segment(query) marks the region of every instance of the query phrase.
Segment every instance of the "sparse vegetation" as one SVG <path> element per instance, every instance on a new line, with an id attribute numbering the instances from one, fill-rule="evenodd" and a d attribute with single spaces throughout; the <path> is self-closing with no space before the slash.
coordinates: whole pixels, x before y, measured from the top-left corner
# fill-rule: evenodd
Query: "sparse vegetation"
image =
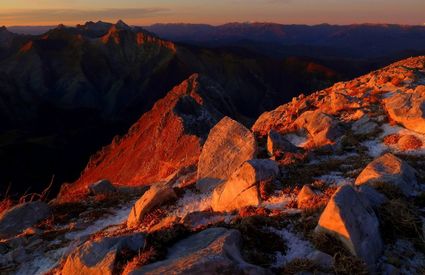
<path id="1" fill-rule="evenodd" d="M 413 242 L 416 246 L 425 248 L 425 241 L 422 232 L 422 222 L 419 214 L 412 204 L 401 198 L 391 199 L 391 200 L 379 207 L 377 213 L 380 221 L 381 231 L 383 237 L 385 241 L 390 243 L 400 238 L 405 238 Z"/>
<path id="2" fill-rule="evenodd" d="M 242 218 L 234 224 L 230 225 L 230 227 L 238 230 L 241 232 L 241 236 L 243 240 L 242 251 L 242 255 L 246 261 L 260 266 L 267 267 L 274 263 L 277 251 L 284 252 L 286 251 L 286 246 L 284 241 L 280 237 L 266 229 L 266 227 L 278 227 L 280 223 L 276 220 L 268 217 L 258 216 L 248 216 L 250 217 Z"/>
<path id="3" fill-rule="evenodd" d="M 310 272 L 314 274 L 317 272 L 323 271 L 322 270 L 317 264 L 310 260 L 306 259 L 294 259 L 285 265 L 282 269 L 280 273 L 281 274 L 286 274 L 290 275 L 297 274 L 303 272 Z"/>

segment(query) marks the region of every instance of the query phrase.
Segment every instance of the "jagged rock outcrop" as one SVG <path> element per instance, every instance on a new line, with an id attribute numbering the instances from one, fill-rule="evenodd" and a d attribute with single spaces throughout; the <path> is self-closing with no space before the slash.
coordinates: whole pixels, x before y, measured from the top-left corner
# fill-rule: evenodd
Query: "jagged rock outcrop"
<path id="1" fill-rule="evenodd" d="M 268 135 L 267 140 L 267 151 L 270 156 L 276 156 L 284 153 L 285 152 L 296 152 L 297 148 L 280 134 L 277 132 L 273 130 L 271 130 Z"/>
<path id="2" fill-rule="evenodd" d="M 86 242 L 80 246 L 68 256 L 62 269 L 61 274 L 66 275 L 73 275 L 77 274 L 86 275 L 110 275 L 115 274 L 115 266 L 118 255 L 123 249 L 128 249 L 134 252 L 138 251 L 144 246 L 145 242 L 144 236 L 139 233 L 133 235 L 113 237 L 106 237 L 96 240 L 91 240 Z"/>
<path id="3" fill-rule="evenodd" d="M 372 121 L 368 115 L 364 115 L 358 120 L 354 122 L 351 128 L 354 134 L 359 135 L 365 135 L 372 134 L 375 132 L 379 129 L 379 125 L 374 121 Z"/>
<path id="4" fill-rule="evenodd" d="M 3 212 L 0 216 L 0 239 L 12 237 L 22 232 L 22 231 L 46 218 L 51 214 L 51 210 L 49 206 L 45 203 L 40 201 L 34 201 L 36 202 L 23 203 Z"/>
<path id="5" fill-rule="evenodd" d="M 337 138 L 338 138 L 343 134 L 340 128 L 339 129 L 338 121 L 333 118 L 332 116 L 325 114 L 319 110 L 314 111 L 308 111 L 303 113 L 294 123 L 297 127 L 306 130 L 310 136 L 313 142 L 315 147 L 320 147 L 325 145 L 334 144 Z"/>
<path id="6" fill-rule="evenodd" d="M 365 184 L 373 185 L 378 183 L 382 184 L 391 184 L 399 188 L 406 196 L 410 196 L 414 190 L 417 184 L 416 172 L 409 164 L 390 153 L 388 153 L 370 162 L 356 179 L 355 184 L 359 186 Z"/>
<path id="7" fill-rule="evenodd" d="M 125 273 L 130 275 L 147 274 L 239 274 L 267 274 L 266 270 L 260 267 L 249 264 L 244 261 L 239 250 L 241 246 L 241 234 L 236 230 L 230 230 L 223 228 L 210 228 L 194 235 L 177 243 L 170 248 L 165 260 L 146 265 L 140 268 Z"/>
<path id="8" fill-rule="evenodd" d="M 356 191 L 350 185 L 346 185 L 339 188 L 329 201 L 325 209 L 321 215 L 318 225 L 315 230 L 317 232 L 322 232 L 330 234 L 339 239 L 352 254 L 359 257 L 372 267 L 381 255 L 383 247 L 379 229 L 379 221 L 372 208 L 366 203 L 362 199 Z"/>
<path id="9" fill-rule="evenodd" d="M 219 186 L 214 189 L 211 206 L 214 211 L 224 212 L 225 211 L 230 211 L 247 206 L 257 206 L 261 203 L 260 184 L 268 185 L 279 175 L 279 168 L 276 162 L 266 159 L 254 159 L 246 162 L 237 170 L 232 174 L 230 178 Z"/>
<path id="10" fill-rule="evenodd" d="M 391 94 L 388 98 L 384 99 L 385 107 L 391 119 L 401 124 L 408 129 L 424 134 L 425 134 L 425 85 L 419 85 L 414 89 L 410 89 L 406 91 L 397 91 Z"/>
<path id="11" fill-rule="evenodd" d="M 172 187 L 165 183 L 159 183 L 151 186 L 149 190 L 145 192 L 143 196 L 138 200 L 132 208 L 129 214 L 127 221 L 127 226 L 132 227 L 137 226 L 142 220 L 147 213 L 154 208 L 170 200 L 178 198 L 174 191 Z"/>
<path id="12" fill-rule="evenodd" d="M 78 181 L 72 184 L 64 186 L 61 190 L 59 198 L 63 200 L 71 200 L 83 192 L 86 185 L 107 177 L 114 185 L 145 185 L 160 181 L 181 168 L 197 165 L 202 146 L 210 130 L 223 115 L 219 110 L 228 113 L 232 113 L 232 108 L 220 86 L 207 78 L 198 75 L 194 75 L 169 92 L 166 97 L 158 101 L 151 110 L 142 116 L 131 128 L 123 138 L 114 140 L 112 144 L 104 148 L 92 158 Z"/>
<path id="13" fill-rule="evenodd" d="M 246 161 L 255 158 L 257 147 L 255 138 L 252 132 L 239 123 L 228 117 L 225 117 L 212 128 L 204 145 L 199 159 L 197 177 L 198 177 L 197 188 L 204 192 L 212 189 L 219 183 L 227 178 Z"/>

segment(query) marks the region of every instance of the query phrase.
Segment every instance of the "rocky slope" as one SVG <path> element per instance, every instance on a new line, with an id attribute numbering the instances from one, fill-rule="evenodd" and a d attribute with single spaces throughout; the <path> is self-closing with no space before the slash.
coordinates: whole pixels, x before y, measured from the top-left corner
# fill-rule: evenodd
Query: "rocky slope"
<path id="1" fill-rule="evenodd" d="M 425 203 L 425 132 L 425 56 L 404 60 L 348 82 L 342 82 L 307 96 L 302 95 L 272 111 L 262 114 L 251 129 L 223 115 L 226 97 L 219 97 L 222 89 L 197 74 L 175 88 L 135 125 L 127 136 L 109 146 L 83 174 L 82 180 L 63 189 L 62 196 L 48 204 L 40 201 L 23 203 L 0 214 L 0 271 L 7 273 L 30 274 L 74 274 L 79 271 L 88 274 L 274 274 L 296 274 L 300 272 L 332 274 L 423 274 L 425 270 Z M 72 197 L 81 194 L 78 201 L 64 203 L 67 194 Z M 150 181 L 150 187 L 128 187 Z M 178 160 L 185 154 L 189 156 L 186 162 Z M 106 180 L 94 182 L 102 177 Z"/>

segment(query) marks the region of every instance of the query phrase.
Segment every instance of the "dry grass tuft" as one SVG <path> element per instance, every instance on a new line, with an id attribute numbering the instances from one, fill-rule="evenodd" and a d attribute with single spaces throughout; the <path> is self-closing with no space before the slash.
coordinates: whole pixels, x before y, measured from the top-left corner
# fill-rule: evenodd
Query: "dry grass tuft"
<path id="1" fill-rule="evenodd" d="M 373 185 L 374 189 L 384 195 L 389 199 L 396 199 L 403 198 L 405 197 L 400 188 L 392 184 L 384 182 L 375 182 Z"/>
<path id="2" fill-rule="evenodd" d="M 334 270 L 333 270 L 335 274 L 341 274 L 364 275 L 369 274 L 366 264 L 361 260 L 358 258 L 354 256 L 341 253 L 338 253 L 334 255 L 334 264 L 333 266 Z"/>
<path id="3" fill-rule="evenodd" d="M 116 271 L 119 271 L 121 266 L 122 271 L 122 274 L 129 274 L 130 272 L 143 266 L 151 263 L 156 261 L 161 258 L 157 250 L 153 247 L 150 247 L 140 252 L 137 255 L 127 262 L 121 260 L 121 265 L 117 265 Z"/>
<path id="4" fill-rule="evenodd" d="M 366 265 L 362 260 L 357 257 L 352 255 L 343 245 L 339 240 L 332 236 L 328 234 L 324 233 L 315 233 L 313 236 L 312 242 L 317 249 L 326 253 L 333 256 L 334 261 L 333 264 L 333 269 L 334 274 L 369 274 Z"/>
<path id="5" fill-rule="evenodd" d="M 378 208 L 377 212 L 380 222 L 382 236 L 386 242 L 392 242 L 400 238 L 406 238 L 419 247 L 425 248 L 425 241 L 422 232 L 422 222 L 419 214 L 413 205 L 402 199 L 392 199 Z"/>
<path id="6" fill-rule="evenodd" d="M 321 269 L 317 264 L 310 260 L 306 259 L 294 259 L 288 263 L 284 266 L 280 273 L 282 274 L 286 274 L 290 275 L 297 274 L 304 272 L 309 272 L 314 274 L 321 271 Z"/>
<path id="7" fill-rule="evenodd" d="M 246 261 L 263 267 L 270 267 L 275 262 L 276 256 L 276 252 L 279 251 L 283 252 L 286 251 L 286 244 L 279 236 L 265 229 L 267 227 L 276 227 L 279 225 L 277 221 L 271 218 L 260 216 L 249 216 L 251 217 L 242 218 L 230 227 L 240 231 L 243 240 L 241 253 Z"/>

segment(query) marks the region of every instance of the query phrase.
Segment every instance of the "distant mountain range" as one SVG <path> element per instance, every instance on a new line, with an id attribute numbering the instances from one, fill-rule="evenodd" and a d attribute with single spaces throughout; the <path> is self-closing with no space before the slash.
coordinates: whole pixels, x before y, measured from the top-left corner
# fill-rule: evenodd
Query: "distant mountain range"
<path id="1" fill-rule="evenodd" d="M 285 25 L 270 23 L 231 23 L 218 26 L 189 24 L 156 24 L 144 28 L 163 38 L 179 42 L 208 46 L 237 45 L 245 45 L 250 43 L 263 49 L 273 44 L 272 50 L 264 52 L 290 56 L 295 54 L 316 57 L 363 58 L 375 58 L 398 54 L 408 51 L 423 51 L 425 43 L 425 26 L 413 26 L 382 24 L 331 25 L 327 24 L 308 26 L 310 25 Z"/>

